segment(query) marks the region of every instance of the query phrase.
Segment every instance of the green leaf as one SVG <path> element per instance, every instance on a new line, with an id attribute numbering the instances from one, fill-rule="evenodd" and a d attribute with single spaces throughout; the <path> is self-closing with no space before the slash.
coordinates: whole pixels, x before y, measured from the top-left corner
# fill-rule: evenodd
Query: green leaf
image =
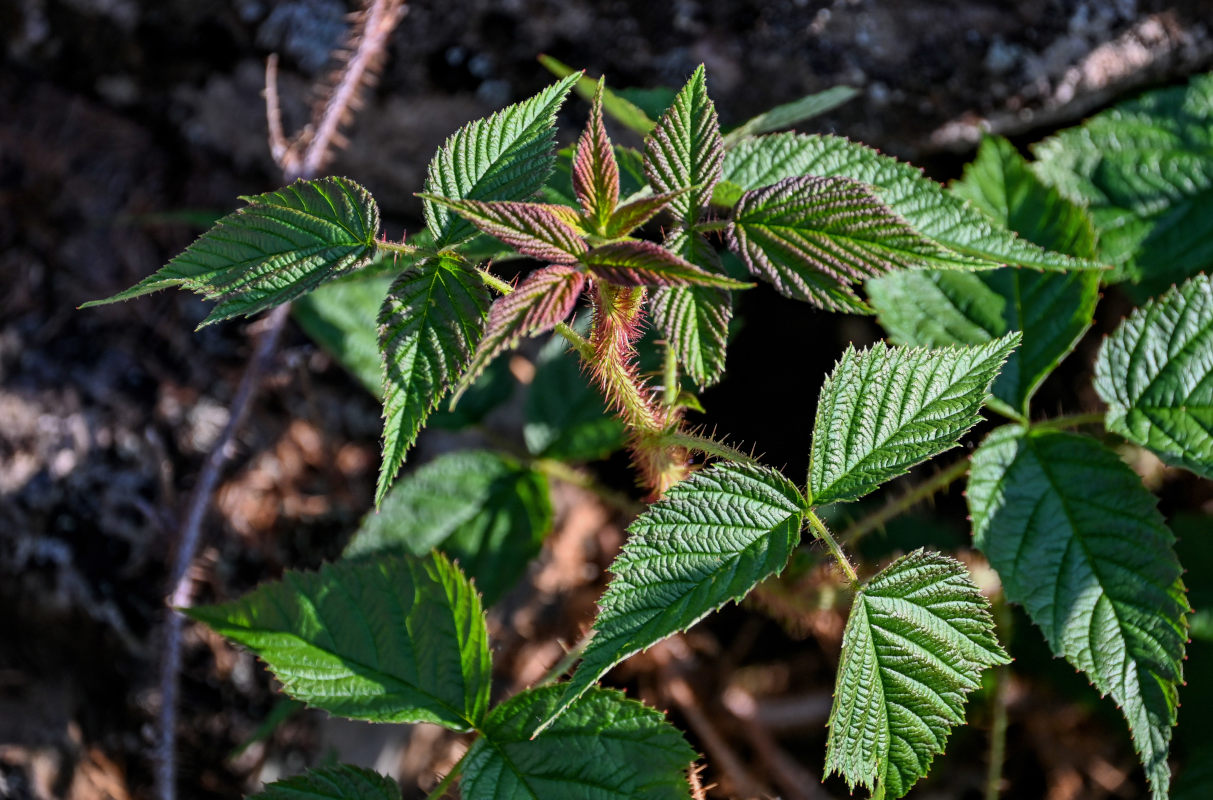
<path id="1" fill-rule="evenodd" d="M 1207 212 L 1213 204 L 1213 74 L 1194 77 L 1188 86 L 1154 91 L 1102 113 L 1035 146 L 1037 174 L 1074 201 L 1087 206 L 1099 231 L 1100 256 L 1118 266 L 1111 280 L 1132 280 L 1151 296 L 1213 264 L 1213 216 Z"/>
<path id="2" fill-rule="evenodd" d="M 1103 343 L 1095 367 L 1095 389 L 1109 407 L 1105 422 L 1107 429 L 1155 452 L 1167 462 L 1185 467 L 1207 478 L 1213 478 L 1213 283 L 1207 275 L 1199 275 L 1132 313 Z"/>
<path id="3" fill-rule="evenodd" d="M 791 127 L 799 123 L 828 112 L 861 94 L 859 90 L 848 86 L 834 86 L 826 90 L 805 96 L 797 100 L 777 106 L 752 118 L 728 133 L 724 138 L 725 148 L 732 148 L 744 138 Z"/>
<path id="4" fill-rule="evenodd" d="M 660 289 L 654 293 L 650 305 L 654 323 L 666 338 L 667 346 L 673 348 L 678 361 L 695 383 L 704 388 L 718 381 L 724 372 L 729 322 L 732 317 L 732 296 L 728 291 L 714 287 L 691 286 Z M 706 271 L 724 273 L 718 254 L 701 234 L 679 227 L 668 236 L 665 244 L 667 248 Z"/>
<path id="5" fill-rule="evenodd" d="M 906 472 L 909 468 L 955 446 L 961 436 L 975 424 L 990 385 L 1013 348 L 1019 344 L 1020 334 L 1014 333 L 974 347 L 930 349 L 890 348 L 880 342 L 861 352 L 848 347 L 820 391 L 814 428 L 809 479 L 813 505 L 858 499 L 885 482 Z"/>
<path id="6" fill-rule="evenodd" d="M 525 690 L 493 709 L 485 723 L 482 734 L 467 751 L 460 789 L 463 800 L 687 800 L 690 796 L 686 771 L 697 755 L 661 712 L 624 697 L 620 692 L 596 688 L 579 700 L 547 731 L 532 740 L 535 720 L 550 717 L 561 698 L 560 686 Z"/>
<path id="7" fill-rule="evenodd" d="M 881 200 L 920 234 L 960 255 L 983 259 L 992 265 L 1019 265 L 1054 271 L 1102 267 L 1098 264 L 1049 252 L 992 223 L 984 214 L 926 177 L 917 168 L 840 137 L 784 133 L 747 139 L 725 154 L 723 180 L 730 184 L 716 196 L 731 205 L 743 191 L 767 186 L 785 178 L 804 175 L 850 178 L 878 188 Z"/>
<path id="8" fill-rule="evenodd" d="M 982 261 L 957 255 L 919 235 L 879 200 L 866 185 L 846 178 L 792 177 L 763 188 L 745 192 L 738 201 L 728 231 L 728 242 L 753 274 L 770 281 L 783 295 L 833 310 L 865 313 L 869 310 L 850 285 L 891 270 L 935 265 L 964 268 L 982 268 Z"/>
<path id="9" fill-rule="evenodd" d="M 291 301 L 327 281 L 368 264 L 377 252 L 375 240 L 379 227 L 379 211 L 373 199 L 361 186 L 344 178 L 331 177 L 315 181 L 299 181 L 275 192 L 243 198 L 249 205 L 225 217 L 168 264 L 138 284 L 107 299 L 84 303 L 83 308 L 127 299 L 178 285 L 219 301 L 199 327 L 239 315 L 248 315 Z"/>
<path id="10" fill-rule="evenodd" d="M 700 64 L 645 142 L 645 171 L 654 190 L 659 193 L 688 190 L 671 201 L 670 207 L 676 217 L 688 224 L 694 224 L 712 197 L 714 187 L 720 176 L 723 156 L 723 146 L 714 104 L 707 95 L 704 67 Z"/>
<path id="11" fill-rule="evenodd" d="M 590 116 L 577 144 L 571 172 L 573 187 L 584 216 L 593 231 L 601 235 L 605 235 L 607 224 L 618 204 L 620 189 L 619 168 L 615 158 L 611 142 L 606 132 L 602 115 L 604 81 L 600 79 L 591 106 Z"/>
<path id="12" fill-rule="evenodd" d="M 448 138 L 429 165 L 424 193 L 453 200 L 503 201 L 528 199 L 542 188 L 554 164 L 555 115 L 577 77 L 571 75 L 524 102 L 506 107 L 487 118 L 470 123 Z M 472 225 L 430 199 L 422 201 L 426 223 L 440 249 L 459 243 L 475 233 Z"/>
<path id="13" fill-rule="evenodd" d="M 489 301 L 488 292 L 478 276 L 468 269 L 455 257 L 440 255 L 401 275 L 392 285 L 379 316 L 380 346 L 385 361 L 384 436 L 383 457 L 376 494 L 376 504 L 381 502 L 426 419 L 470 361 L 473 348 L 480 338 Z"/>
<path id="14" fill-rule="evenodd" d="M 604 457 L 624 446 L 625 433 L 622 423 L 607 410 L 600 393 L 590 386 L 578 359 L 562 336 L 556 335 L 545 345 L 536 362 L 536 372 L 526 397 L 523 433 L 528 450 L 537 456 L 565 461 L 588 461 Z"/>
<path id="15" fill-rule="evenodd" d="M 577 230 L 563 219 L 554 207 L 536 203 L 508 202 L 450 201 L 440 197 L 421 194 L 422 198 L 438 206 L 449 208 L 483 232 L 500 240 L 523 255 L 540 260 L 566 263 L 574 260 L 588 249 Z"/>
<path id="16" fill-rule="evenodd" d="M 431 722 L 459 731 L 471 730 L 483 719 L 488 707 L 491 671 L 485 620 L 478 595 L 456 567 L 439 554 L 424 558 L 388 556 L 371 561 L 343 561 L 323 566 L 318 572 L 287 572 L 281 581 L 262 584 L 253 592 L 229 604 L 183 609 L 184 613 L 255 652 L 282 683 L 287 695 L 335 715 L 377 722 Z"/>
<path id="17" fill-rule="evenodd" d="M 555 264 L 531 273 L 513 292 L 497 299 L 490 308 L 484 334 L 456 390 L 454 400 L 458 400 L 461 394 L 496 356 L 505 350 L 516 346 L 522 336 L 534 336 L 549 331 L 570 316 L 586 282 L 586 276 L 571 266 Z"/>
<path id="18" fill-rule="evenodd" d="M 844 634 L 841 657 L 830 718 L 825 770 L 842 774 L 853 792 L 856 783 L 870 788 L 874 798 L 901 798 L 928 770 L 935 755 L 942 753 L 952 726 L 963 723 L 965 695 L 979 688 L 983 669 L 1010 661 L 995 635 L 988 603 L 973 584 L 965 567 L 952 558 L 920 549 L 902 557 L 871 579 L 856 595 Z"/>
<path id="19" fill-rule="evenodd" d="M 622 95 L 606 88 L 603 97 L 603 105 L 605 112 L 626 127 L 642 136 L 647 134 L 657 125 L 645 111 Z M 570 67 L 549 55 L 541 55 L 537 58 L 543 66 L 556 76 L 562 78 L 577 75 L 575 90 L 585 101 L 592 101 L 600 81 Z"/>
<path id="20" fill-rule="evenodd" d="M 740 282 L 723 275 L 706 271 L 655 243 L 641 240 L 624 240 L 597 246 L 582 256 L 580 260 L 594 276 L 608 283 L 623 286 L 649 286 L 662 287 L 699 285 L 726 288 L 747 288 L 751 285 Z"/>
<path id="21" fill-rule="evenodd" d="M 401 794 L 399 786 L 392 780 L 373 771 L 350 765 L 338 765 L 310 770 L 303 774 L 266 785 L 262 792 L 252 796 L 253 800 L 400 800 Z"/>
<path id="22" fill-rule="evenodd" d="M 394 486 L 377 512 L 369 513 L 345 550 L 344 558 L 359 558 L 392 551 L 421 557 L 436 547 L 457 560 L 467 576 L 473 580 L 490 606 L 522 576 L 529 561 L 537 555 L 553 521 L 547 481 L 543 475 L 508 458 L 488 451 L 462 451 L 441 456 L 412 472 Z"/>
<path id="23" fill-rule="evenodd" d="M 383 365 L 375 319 L 394 278 L 389 274 L 374 274 L 363 279 L 335 281 L 294 302 L 292 315 L 308 335 L 330 353 L 376 397 L 381 397 L 383 390 Z"/>
<path id="24" fill-rule="evenodd" d="M 628 541 L 610 568 L 614 576 L 602 598 L 593 636 L 553 715 L 559 714 L 616 664 L 676 632 L 686 630 L 709 613 L 731 601 L 739 601 L 761 580 L 781 570 L 799 541 L 805 502 L 796 487 L 774 470 L 759 466 L 718 463 L 678 483 L 630 525 Z"/>
<path id="25" fill-rule="evenodd" d="M 1034 431 L 1007 425 L 991 434 L 973 456 L 967 494 L 976 543 L 999 574 L 1008 600 L 1023 605 L 1056 653 L 1087 674 L 1101 694 L 1110 694 L 1125 716 L 1156 800 L 1165 798 L 1170 777 L 1167 756 L 1177 705 L 1177 684 L 1181 682 L 1188 609 L 1172 535 L 1139 477 L 1112 452 L 1090 437 L 1055 431 Z"/>
<path id="26" fill-rule="evenodd" d="M 646 223 L 667 207 L 673 199 L 687 192 L 683 191 L 646 195 L 615 209 L 606 225 L 606 235 L 610 237 L 619 237 L 628 235 L 635 229 Z"/>
<path id="27" fill-rule="evenodd" d="M 934 346 L 983 343 L 1015 330 L 1023 331 L 1023 344 L 1012 354 L 992 387 L 993 405 L 1005 414 L 1026 419 L 1031 396 L 1089 328 L 1098 299 L 1099 272 L 1081 269 L 1065 273 L 1043 273 L 1021 268 L 1004 268 L 972 274 L 939 271 L 893 273 L 867 281 L 866 290 L 884 328 L 899 345 Z M 951 187 L 997 221 L 1044 248 L 1081 257 L 1093 256 L 1094 236 L 1088 215 L 1035 178 L 1025 161 L 1005 140 L 989 138 L 984 141 L 975 162 L 966 169 L 964 180 Z"/>

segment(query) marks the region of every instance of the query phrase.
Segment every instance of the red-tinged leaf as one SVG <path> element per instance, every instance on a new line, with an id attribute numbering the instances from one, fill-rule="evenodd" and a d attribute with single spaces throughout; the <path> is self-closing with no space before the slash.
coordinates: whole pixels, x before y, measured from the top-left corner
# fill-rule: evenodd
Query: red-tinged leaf
<path id="1" fill-rule="evenodd" d="M 677 191 L 651 195 L 636 200 L 616 209 L 607 223 L 606 235 L 610 237 L 624 236 L 649 221 L 674 200 L 688 191 L 684 189 Z"/>
<path id="2" fill-rule="evenodd" d="M 511 293 L 496 300 L 490 308 L 484 334 L 479 343 L 468 368 L 458 383 L 452 405 L 499 353 L 516 345 L 521 337 L 538 335 L 551 329 L 570 315 L 586 281 L 586 275 L 573 267 L 562 265 L 552 265 L 532 273 Z"/>
<path id="3" fill-rule="evenodd" d="M 749 284 L 741 283 L 724 276 L 707 272 L 666 249 L 652 242 L 634 240 L 609 243 L 592 249 L 581 257 L 581 261 L 599 279 L 618 286 L 655 286 L 659 287 L 704 285 L 728 288 L 746 288 Z"/>
<path id="4" fill-rule="evenodd" d="M 435 196 L 421 195 L 428 200 L 451 209 L 482 231 L 500 240 L 524 255 L 549 262 L 570 263 L 587 250 L 587 246 L 576 229 L 550 206 L 523 202 L 485 202 L 473 200 L 454 201 Z"/>
<path id="5" fill-rule="evenodd" d="M 587 219 L 596 232 L 603 233 L 607 222 L 618 204 L 620 185 L 618 165 L 603 122 L 602 103 L 604 83 L 600 78 L 587 124 L 578 142 L 572 168 L 572 181 L 575 193 Z"/>

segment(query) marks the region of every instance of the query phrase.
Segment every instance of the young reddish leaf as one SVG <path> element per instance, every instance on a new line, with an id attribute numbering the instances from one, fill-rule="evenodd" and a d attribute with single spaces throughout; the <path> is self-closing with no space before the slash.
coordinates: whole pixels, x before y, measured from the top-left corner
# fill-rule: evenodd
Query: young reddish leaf
<path id="1" fill-rule="evenodd" d="M 572 266 L 552 265 L 533 273 L 511 293 L 496 300 L 490 308 L 485 330 L 469 366 L 457 384 L 452 406 L 499 352 L 514 346 L 521 337 L 538 335 L 551 329 L 571 314 L 587 277 Z"/>
<path id="2" fill-rule="evenodd" d="M 653 242 L 632 240 L 609 243 L 590 250 L 580 260 L 595 276 L 608 283 L 623 286 L 676 286 L 705 285 L 726 288 L 746 288 L 750 285 L 705 271 Z"/>
<path id="3" fill-rule="evenodd" d="M 618 165 L 603 122 L 602 105 L 604 82 L 600 78 L 587 124 L 578 142 L 572 168 L 572 180 L 575 193 L 586 218 L 596 232 L 603 233 L 607 223 L 618 204 L 620 183 Z"/>
<path id="4" fill-rule="evenodd" d="M 451 209 L 485 233 L 494 236 L 524 255 L 544 261 L 569 262 L 586 251 L 587 246 L 575 229 L 548 205 L 519 202 L 485 202 L 473 200 L 452 201 L 438 196 L 420 195 L 425 199 Z"/>
<path id="5" fill-rule="evenodd" d="M 696 223 L 700 211 L 711 199 L 713 190 L 721 174 L 724 152 L 716 111 L 706 92 L 704 68 L 702 64 L 676 97 L 675 101 L 645 142 L 645 170 L 655 191 L 666 192 L 682 189 L 690 189 L 687 195 L 675 199 L 671 205 L 673 213 L 689 224 Z"/>
<path id="6" fill-rule="evenodd" d="M 682 189 L 677 191 L 651 195 L 640 198 L 616 209 L 606 225 L 606 235 L 610 237 L 625 236 L 651 219 L 675 199 L 685 194 L 689 189 Z"/>

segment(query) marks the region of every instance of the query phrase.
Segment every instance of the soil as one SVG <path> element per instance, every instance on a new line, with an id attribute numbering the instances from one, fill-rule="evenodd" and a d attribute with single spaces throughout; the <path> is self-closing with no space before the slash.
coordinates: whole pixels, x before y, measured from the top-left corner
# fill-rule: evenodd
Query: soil
<path id="1" fill-rule="evenodd" d="M 156 674 L 167 569 L 184 501 L 226 417 L 257 323 L 230 323 L 193 331 L 207 311 L 201 299 L 172 292 L 84 312 L 77 305 L 133 284 L 187 245 L 207 220 L 280 181 L 266 144 L 262 88 L 265 57 L 282 54 L 281 92 L 288 128 L 306 119 L 312 84 L 322 82 L 349 9 L 341 0 L 11 0 L 0 7 L 4 60 L 0 76 L 0 798 L 151 798 L 150 749 L 157 706 Z M 416 192 L 433 149 L 460 124 L 534 91 L 551 80 L 534 58 L 545 52 L 621 86 L 677 86 L 703 61 L 724 124 L 736 124 L 770 106 L 841 83 L 863 89 L 861 97 L 810 123 L 918 162 L 940 180 L 954 175 L 984 128 L 1027 142 L 1143 87 L 1178 81 L 1213 62 L 1212 4 L 1081 0 L 738 1 L 463 0 L 414 3 L 393 38 L 387 65 L 331 171 L 364 182 L 382 206 L 390 237 L 420 228 Z M 379 411 L 376 401 L 297 328 L 291 327 L 238 441 L 207 525 L 196 577 L 199 601 L 231 598 L 289 567 L 310 567 L 336 555 L 370 504 L 378 455 Z M 331 756 L 391 771 L 415 798 L 457 757 L 458 739 L 429 728 L 369 728 L 300 711 L 240 752 L 269 714 L 289 712 L 255 660 L 202 629 L 190 627 L 185 648 L 179 745 L 182 798 L 232 797 Z M 843 796 L 838 779 L 817 787 L 841 612 L 814 599 L 790 604 L 773 595 L 697 628 L 669 654 L 747 763 L 763 763 L 772 751 L 727 703 L 750 697 L 766 729 L 809 777 L 804 797 Z M 878 334 L 869 323 L 821 315 L 769 295 L 744 300 L 745 326 L 730 362 L 732 382 L 706 394 L 707 421 L 801 475 L 816 386 L 845 341 L 869 341 Z M 557 529 L 527 581 L 492 613 L 501 694 L 534 682 L 587 624 L 627 520 L 589 494 L 563 485 L 556 490 Z M 1142 778 L 1114 714 L 1027 678 L 1012 685 L 1007 797 L 1090 798 L 1138 796 Z M 985 752 L 982 734 L 961 731 L 918 797 L 979 797 Z M 661 654 L 632 660 L 612 678 L 641 698 L 670 707 Z M 1163 505 L 1178 510 L 1209 502 L 1208 489 L 1167 474 Z M 804 343 L 799 364 L 774 378 L 766 341 L 776 334 Z M 1087 376 L 1066 373 L 1049 384 L 1050 402 L 1069 408 Z M 437 431 L 423 438 L 412 464 L 463 441 Z M 711 765 L 703 777 L 727 797 L 732 777 Z M 561 119 L 565 141 L 586 109 L 572 102 Z M 1110 302 L 1093 337 L 1114 325 L 1118 306 Z M 820 592 L 832 579 L 818 571 L 800 588 Z M 602 473 L 624 491 L 629 485 L 613 461 Z M 964 519 L 957 495 L 940 505 Z M 687 715 L 674 704 L 673 720 L 687 729 Z"/>

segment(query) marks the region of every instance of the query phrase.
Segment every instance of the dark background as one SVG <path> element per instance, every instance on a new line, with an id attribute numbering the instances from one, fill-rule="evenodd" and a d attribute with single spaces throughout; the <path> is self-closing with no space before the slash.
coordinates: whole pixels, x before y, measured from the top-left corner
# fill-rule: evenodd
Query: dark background
<path id="1" fill-rule="evenodd" d="M 149 798 L 151 726 L 165 574 L 179 512 L 226 411 L 249 350 L 248 323 L 230 322 L 193 333 L 206 305 L 192 296 L 167 292 L 122 305 L 77 312 L 76 305 L 132 285 L 190 242 L 207 220 L 281 181 L 266 147 L 262 84 L 266 54 L 282 54 L 281 91 L 289 129 L 301 123 L 350 9 L 341 0 L 2 0 L 0 7 L 4 60 L 0 76 L 0 797 Z M 366 184 L 382 206 L 389 237 L 420 229 L 416 192 L 433 149 L 460 124 L 537 90 L 552 80 L 534 58 L 543 51 L 621 86 L 677 86 L 703 61 L 723 125 L 735 124 L 777 103 L 842 83 L 863 89 L 862 96 L 807 126 L 857 139 L 919 164 L 940 180 L 957 176 L 984 125 L 1025 144 L 1136 91 L 1181 80 L 1213 62 L 1213 3 L 1047 0 L 779 2 L 462 1 L 413 3 L 392 41 L 386 67 L 331 171 Z M 292 326 L 243 434 L 205 531 L 200 596 L 229 598 L 287 566 L 313 565 L 337 552 L 370 503 L 378 454 L 379 410 L 374 400 Z M 226 757 L 276 705 L 269 681 L 251 659 L 196 629 L 187 640 L 182 717 L 182 797 L 237 796 L 255 777 L 296 770 L 333 752 L 400 772 L 407 796 L 446 752 L 433 742 L 419 766 L 400 732 L 372 732 L 302 713 L 240 758 Z M 731 382 L 706 394 L 706 421 L 797 476 L 803 474 L 815 390 L 845 342 L 879 335 L 869 321 L 825 315 L 760 290 L 746 295 L 740 311 L 745 323 L 729 361 Z M 1138 797 L 1143 784 L 1115 714 L 1060 703 L 1023 685 L 1012 715 L 1008 797 Z M 776 660 L 807 631 L 732 611 L 704 636 L 747 636 L 754 661 Z M 1125 309 L 1112 297 L 1072 364 L 1042 394 L 1045 410 L 1082 407 L 1091 349 Z M 983 757 L 981 740 L 957 737 L 957 751 L 916 796 L 973 796 Z M 786 661 L 808 675 L 783 685 L 829 694 L 829 659 L 819 653 Z M 591 583 L 546 630 L 572 634 L 588 620 L 599 584 Z M 819 779 L 823 734 L 815 730 L 784 742 Z M 607 564 L 620 522 L 607 515 L 588 527 Z M 574 524 L 589 498 L 565 492 L 556 497 L 562 531 Z M 575 100 L 562 113 L 562 141 L 569 141 L 587 108 Z M 1195 489 L 1183 482 L 1163 503 L 1191 508 Z M 964 508 L 954 496 L 940 505 L 959 521 Z M 830 621 L 807 627 L 828 645 Z M 444 445 L 435 433 L 415 460 Z"/>

